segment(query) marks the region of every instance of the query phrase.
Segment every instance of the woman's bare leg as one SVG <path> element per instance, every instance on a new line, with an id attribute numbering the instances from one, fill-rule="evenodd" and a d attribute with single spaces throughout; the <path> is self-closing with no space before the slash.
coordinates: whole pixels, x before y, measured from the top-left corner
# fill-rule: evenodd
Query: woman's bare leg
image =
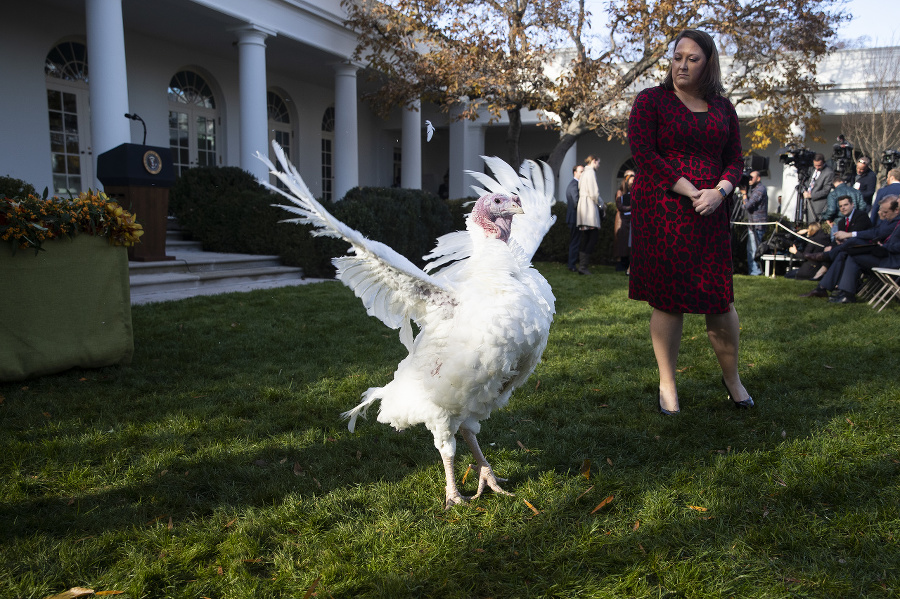
<path id="1" fill-rule="evenodd" d="M 748 398 L 749 394 L 741 382 L 738 370 L 739 340 L 740 330 L 739 319 L 733 304 L 731 304 L 728 312 L 721 314 L 706 314 L 707 333 L 723 374 L 725 382 L 734 402 L 739 402 Z"/>
<path id="2" fill-rule="evenodd" d="M 660 403 L 663 408 L 670 411 L 678 411 L 679 407 L 675 378 L 678 357 L 683 328 L 683 314 L 666 312 L 654 308 L 650 321 L 650 331 L 652 343 L 659 370 L 659 379 Z"/>

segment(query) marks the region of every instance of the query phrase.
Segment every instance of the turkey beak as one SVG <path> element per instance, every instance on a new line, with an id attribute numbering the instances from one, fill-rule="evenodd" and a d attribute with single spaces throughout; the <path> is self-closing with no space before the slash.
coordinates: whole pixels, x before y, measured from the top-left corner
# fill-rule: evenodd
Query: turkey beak
<path id="1" fill-rule="evenodd" d="M 514 202 L 510 202 L 505 212 L 510 216 L 518 214 L 524 214 L 524 211 L 519 203 Z"/>

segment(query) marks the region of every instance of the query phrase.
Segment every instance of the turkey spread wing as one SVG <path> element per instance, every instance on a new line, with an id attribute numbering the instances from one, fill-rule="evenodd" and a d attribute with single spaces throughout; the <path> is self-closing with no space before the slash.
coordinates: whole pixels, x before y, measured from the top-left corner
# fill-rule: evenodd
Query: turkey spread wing
<path id="1" fill-rule="evenodd" d="M 257 157 L 265 163 L 276 177 L 284 183 L 290 194 L 266 182 L 261 182 L 264 186 L 290 200 L 292 205 L 275 205 L 299 216 L 282 222 L 310 224 L 315 228 L 312 234 L 343 239 L 352 245 L 352 255 L 332 259 L 338 270 L 338 278 L 361 299 L 369 315 L 376 317 L 389 327 L 400 330 L 401 340 L 409 351 L 412 346 L 412 331 L 409 320 L 420 322 L 428 311 L 441 310 L 451 314 L 456 304 L 455 294 L 447 281 L 441 281 L 426 273 L 387 245 L 370 239 L 338 220 L 314 199 L 296 169 L 286 158 L 280 146 L 273 141 L 273 147 L 282 170 L 278 170 L 267 158 L 257 152 Z"/>

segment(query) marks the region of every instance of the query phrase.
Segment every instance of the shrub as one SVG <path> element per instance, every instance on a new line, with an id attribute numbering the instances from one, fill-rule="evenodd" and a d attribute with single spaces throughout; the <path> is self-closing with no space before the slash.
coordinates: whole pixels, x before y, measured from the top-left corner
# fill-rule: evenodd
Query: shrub
<path id="1" fill-rule="evenodd" d="M 24 198 L 28 196 L 36 196 L 38 195 L 34 187 L 23 180 L 12 177 L 8 175 L 0 178 L 0 199 L 4 198 L 11 199 Z"/>
<path id="2" fill-rule="evenodd" d="M 334 216 L 370 238 L 386 244 L 419 266 L 425 265 L 421 257 L 433 250 L 435 238 L 455 230 L 453 216 L 447 202 L 427 191 L 393 188 L 362 187 L 350 190 L 341 201 L 331 206 Z"/>

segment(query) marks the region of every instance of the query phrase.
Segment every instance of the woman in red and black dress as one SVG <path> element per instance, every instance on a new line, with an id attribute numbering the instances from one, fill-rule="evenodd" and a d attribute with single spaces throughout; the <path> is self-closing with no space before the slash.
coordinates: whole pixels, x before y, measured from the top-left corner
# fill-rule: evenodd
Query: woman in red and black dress
<path id="1" fill-rule="evenodd" d="M 707 33 L 687 29 L 676 38 L 670 71 L 662 85 L 642 91 L 635 99 L 628 126 L 628 137 L 638 169 L 632 193 L 632 252 L 629 297 L 649 303 L 654 308 L 650 322 L 651 338 L 659 369 L 659 409 L 666 415 L 680 412 L 675 379 L 684 313 L 705 313 L 708 336 L 723 373 L 722 382 L 736 407 L 750 407 L 754 404 L 738 375 L 739 320 L 734 305 L 728 207 L 725 201 L 741 177 L 743 166 L 738 118 L 732 104 L 724 97 L 716 45 Z"/>

